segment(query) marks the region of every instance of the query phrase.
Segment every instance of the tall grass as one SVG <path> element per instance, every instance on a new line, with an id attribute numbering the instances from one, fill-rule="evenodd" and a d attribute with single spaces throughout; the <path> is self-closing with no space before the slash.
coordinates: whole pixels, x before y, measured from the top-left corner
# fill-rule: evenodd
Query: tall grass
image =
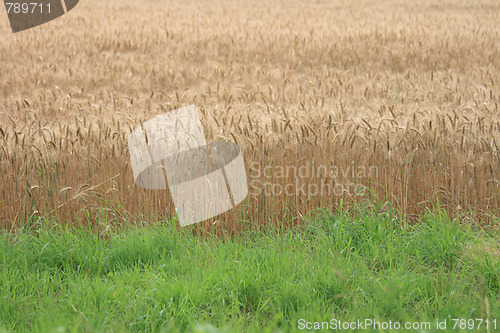
<path id="1" fill-rule="evenodd" d="M 354 210 L 344 210 L 335 214 L 324 210 L 308 217 L 308 224 L 277 231 L 271 223 L 260 231 L 246 231 L 236 238 L 200 237 L 171 225 L 147 224 L 146 229 L 136 225 L 99 234 L 81 226 L 70 231 L 56 223 L 53 228 L 4 234 L 0 240 L 0 329 L 12 331 L 169 331 L 217 332 L 216 326 L 226 332 L 243 331 L 299 331 L 300 318 L 309 322 L 354 321 L 371 318 L 381 322 L 431 322 L 430 332 L 437 332 L 435 321 L 448 319 L 448 331 L 459 332 L 466 330 L 452 329 L 452 319 L 490 319 L 489 332 L 494 332 L 493 319 L 500 326 L 500 254 L 498 230 L 481 232 L 438 211 L 429 214 L 413 227 L 398 219 L 398 215 L 390 206 L 382 207 L 367 204 Z M 480 332 L 488 332 L 484 323 Z M 367 332 L 379 330 L 367 326 Z"/>

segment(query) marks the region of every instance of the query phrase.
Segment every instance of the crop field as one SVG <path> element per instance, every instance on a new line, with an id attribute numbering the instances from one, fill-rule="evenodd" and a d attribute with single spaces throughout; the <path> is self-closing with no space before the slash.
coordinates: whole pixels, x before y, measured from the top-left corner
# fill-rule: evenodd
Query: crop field
<path id="1" fill-rule="evenodd" d="M 183 0 L 83 0 L 70 12 L 41 26 L 13 34 L 3 8 L 0 12 L 0 331 L 58 332 L 75 331 L 206 332 L 303 331 L 315 322 L 350 321 L 367 318 L 383 321 L 433 323 L 412 331 L 441 332 L 435 321 L 449 320 L 447 330 L 495 332 L 500 326 L 500 2 L 496 0 L 393 0 L 381 1 L 369 0 Z M 169 190 L 146 190 L 135 185 L 128 140 L 130 133 L 156 116 L 195 104 L 208 142 L 220 141 L 233 142 L 241 148 L 250 192 L 244 201 L 226 213 L 181 229 Z M 373 328 L 365 331 L 399 331 Z"/>
<path id="2" fill-rule="evenodd" d="M 186 105 L 196 104 L 209 141 L 223 140 L 237 143 L 243 150 L 251 194 L 235 211 L 201 225 L 202 230 L 222 229 L 232 233 L 241 229 L 241 219 L 252 220 L 256 226 L 276 222 L 286 214 L 291 217 L 288 224 L 299 223 L 304 213 L 319 207 L 337 208 L 368 196 L 393 203 L 404 218 L 413 219 L 438 201 L 454 216 L 474 216 L 485 222 L 500 210 L 500 130 L 498 105 L 500 97 L 500 4 L 496 1 L 401 1 L 265 1 L 105 1 L 88 0 L 60 19 L 19 34 L 10 33 L 6 16 L 2 14 L 0 53 L 1 60 L 0 151 L 0 223 L 10 230 L 30 228 L 54 217 L 63 223 L 87 225 L 101 216 L 112 215 L 110 228 L 131 217 L 172 217 L 172 204 L 167 191 L 144 191 L 135 186 L 126 141 L 131 130 L 155 116 Z"/>

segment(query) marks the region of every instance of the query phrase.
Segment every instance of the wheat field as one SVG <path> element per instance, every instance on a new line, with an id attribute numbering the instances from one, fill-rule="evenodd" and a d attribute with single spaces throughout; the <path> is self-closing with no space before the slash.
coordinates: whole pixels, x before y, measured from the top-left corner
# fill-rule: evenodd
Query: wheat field
<path id="1" fill-rule="evenodd" d="M 223 140 L 237 143 L 242 148 L 251 189 L 249 197 L 231 212 L 195 226 L 196 230 L 234 233 L 248 225 L 300 223 L 302 216 L 313 209 L 346 207 L 367 198 L 391 202 L 409 220 L 438 203 L 454 216 L 474 216 L 485 222 L 500 212 L 500 109 L 500 4 L 496 1 L 383 1 L 302 1 L 296 0 L 222 1 L 86 0 L 61 18 L 25 32 L 12 34 L 4 10 L 0 16 L 1 101 L 0 110 L 0 221 L 2 228 L 17 231 L 56 221 L 64 225 L 84 224 L 96 229 L 114 227 L 128 221 L 170 218 L 174 208 L 167 192 L 143 190 L 134 184 L 127 144 L 128 134 L 143 122 L 179 107 L 196 104 L 209 141 Z M 318 171 L 299 176 L 278 171 L 303 167 Z M 341 191 L 315 193 L 325 184 Z M 335 176 L 327 174 L 331 167 L 341 171 Z M 109 221 L 101 227 L 99 220 Z"/>

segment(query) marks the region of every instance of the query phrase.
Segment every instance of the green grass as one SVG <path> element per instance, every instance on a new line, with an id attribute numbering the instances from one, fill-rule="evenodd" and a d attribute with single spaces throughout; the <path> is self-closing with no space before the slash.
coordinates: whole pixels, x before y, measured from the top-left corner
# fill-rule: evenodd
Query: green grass
<path id="1" fill-rule="evenodd" d="M 129 227 L 103 237 L 86 230 L 62 230 L 57 226 L 14 235 L 4 232 L 0 241 L 0 330 L 13 331 L 168 331 L 223 332 L 250 331 L 298 331 L 298 321 L 319 322 L 334 320 L 351 321 L 369 318 L 383 321 L 401 322 L 430 321 L 435 332 L 435 320 L 448 319 L 448 331 L 454 331 L 452 318 L 497 320 L 497 331 L 500 327 L 500 263 L 498 230 L 480 231 L 450 219 L 442 212 L 424 217 L 418 225 L 410 228 L 389 211 L 365 207 L 353 212 L 348 211 L 334 215 L 325 211 L 302 226 L 284 231 L 269 230 L 248 232 L 236 238 L 219 240 L 202 238 L 163 224 L 144 227 Z"/>

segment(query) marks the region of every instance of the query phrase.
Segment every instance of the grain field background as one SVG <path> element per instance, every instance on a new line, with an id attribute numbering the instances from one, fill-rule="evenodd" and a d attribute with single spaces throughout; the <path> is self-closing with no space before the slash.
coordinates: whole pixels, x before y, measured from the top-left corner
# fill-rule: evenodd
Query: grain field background
<path id="1" fill-rule="evenodd" d="M 394 203 L 401 215 L 409 220 L 438 203 L 454 216 L 472 216 L 487 224 L 500 210 L 500 107 L 500 2 L 491 0 L 459 1 L 340 1 L 224 1 L 82 0 L 76 9 L 54 21 L 22 33 L 11 34 L 6 13 L 0 10 L 0 176 L 0 225 L 11 231 L 34 228 L 54 220 L 67 225 L 82 224 L 105 229 L 130 220 L 159 219 L 172 216 L 173 206 L 166 191 L 145 191 L 134 185 L 127 144 L 128 134 L 142 122 L 176 108 L 196 104 L 209 141 L 223 140 L 237 143 L 242 148 L 251 186 L 250 196 L 232 212 L 193 227 L 197 230 L 236 233 L 251 222 L 251 228 L 284 220 L 288 224 L 300 223 L 302 216 L 315 208 L 354 204 L 367 197 Z M 334 177 L 321 171 L 301 177 L 299 185 L 294 175 L 276 175 L 277 168 L 305 166 L 335 166 L 344 171 Z M 341 192 L 312 194 L 297 187 L 326 184 L 340 184 Z M 291 184 L 291 193 L 265 193 L 266 183 L 275 189 Z M 344 188 L 345 184 L 365 185 L 367 190 Z M 99 220 L 109 221 L 107 226 L 97 225 Z"/>

